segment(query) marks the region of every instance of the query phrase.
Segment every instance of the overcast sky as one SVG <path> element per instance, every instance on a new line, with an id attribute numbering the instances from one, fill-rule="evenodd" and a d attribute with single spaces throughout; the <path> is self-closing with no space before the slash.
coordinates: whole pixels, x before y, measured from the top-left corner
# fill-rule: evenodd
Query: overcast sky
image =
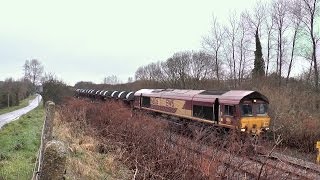
<path id="1" fill-rule="evenodd" d="M 175 52 L 187 50 L 201 50 L 201 39 L 209 32 L 213 12 L 223 22 L 228 16 L 229 12 L 236 9 L 239 13 L 247 8 L 251 10 L 257 0 L 188 0 L 126 0 L 57 0 L 51 1 L 41 0 L 37 1 L 33 0 L 24 1 L 12 0 L 0 0 L 0 80 L 10 77 L 18 78 L 23 76 L 22 67 L 26 59 L 31 59 L 35 58 L 41 61 L 45 68 L 45 72 L 52 72 L 71 85 L 79 81 L 92 81 L 96 83 L 101 83 L 104 77 L 110 75 L 117 75 L 124 83 L 129 76 L 133 77 L 136 70 L 139 66 L 160 60 L 165 60 Z"/>

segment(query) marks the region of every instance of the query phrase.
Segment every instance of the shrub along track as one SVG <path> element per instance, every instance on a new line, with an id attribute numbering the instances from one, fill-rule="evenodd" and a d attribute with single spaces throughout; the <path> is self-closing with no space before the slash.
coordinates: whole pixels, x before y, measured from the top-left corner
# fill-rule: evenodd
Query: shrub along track
<path id="1" fill-rule="evenodd" d="M 137 113 L 135 117 L 130 117 L 130 109 L 117 102 L 99 103 L 91 103 L 87 101 L 72 100 L 79 105 L 72 107 L 72 101 L 63 111 L 75 112 L 81 110 L 87 111 L 85 121 L 80 123 L 80 129 L 90 128 L 94 129 L 107 143 L 111 142 L 120 146 L 125 152 L 122 159 L 134 172 L 135 177 L 154 179 L 158 178 L 173 179 L 186 179 L 188 178 L 199 179 L 229 177 L 236 178 L 256 178 L 260 176 L 264 178 L 319 179 L 319 166 L 310 164 L 294 163 L 283 158 L 272 158 L 273 156 L 260 155 L 249 153 L 252 146 L 239 143 L 237 136 L 233 136 L 229 139 L 221 141 L 219 137 L 213 133 L 208 136 L 217 141 L 213 144 L 209 145 L 202 140 L 197 140 L 197 138 L 188 138 L 179 134 L 168 131 L 167 123 L 159 120 L 164 118 L 152 117 L 143 113 Z M 69 117 L 65 119 L 75 119 L 77 122 L 79 118 Z"/>

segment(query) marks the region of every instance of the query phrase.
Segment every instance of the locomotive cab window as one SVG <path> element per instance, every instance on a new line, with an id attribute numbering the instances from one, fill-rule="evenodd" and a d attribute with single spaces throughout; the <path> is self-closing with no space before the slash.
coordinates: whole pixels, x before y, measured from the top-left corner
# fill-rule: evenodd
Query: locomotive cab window
<path id="1" fill-rule="evenodd" d="M 262 104 L 256 104 L 256 113 L 258 116 L 262 116 L 267 115 L 268 107 L 268 105 L 264 103 Z"/>
<path id="2" fill-rule="evenodd" d="M 193 108 L 193 116 L 196 117 L 209 120 L 213 120 L 213 107 L 206 106 L 202 106 L 194 105 Z"/>
<path id="3" fill-rule="evenodd" d="M 244 116 L 253 116 L 252 107 L 252 105 L 250 104 L 242 104 L 241 107 L 241 115 Z"/>
<path id="4" fill-rule="evenodd" d="M 150 97 L 142 97 L 142 107 L 150 107 Z"/>
<path id="5" fill-rule="evenodd" d="M 233 116 L 235 115 L 235 106 L 227 105 L 225 105 L 224 108 L 224 115 Z"/>

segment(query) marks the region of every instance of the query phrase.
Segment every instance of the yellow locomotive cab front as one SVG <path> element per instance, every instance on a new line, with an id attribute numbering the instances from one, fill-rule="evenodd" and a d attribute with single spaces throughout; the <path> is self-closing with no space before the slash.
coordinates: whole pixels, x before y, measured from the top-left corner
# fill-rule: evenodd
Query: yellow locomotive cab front
<path id="1" fill-rule="evenodd" d="M 260 134 L 261 132 L 269 130 L 270 118 L 269 116 L 264 116 L 266 117 L 242 117 L 240 121 L 241 125 L 241 131 L 246 132 L 252 133 L 255 134 Z"/>
<path id="2" fill-rule="evenodd" d="M 241 132 L 246 132 L 252 134 L 259 134 L 262 132 L 269 130 L 270 120 L 270 118 L 267 112 L 268 108 L 268 104 L 264 103 L 250 103 L 246 104 L 242 104 L 241 107 L 240 127 Z"/>

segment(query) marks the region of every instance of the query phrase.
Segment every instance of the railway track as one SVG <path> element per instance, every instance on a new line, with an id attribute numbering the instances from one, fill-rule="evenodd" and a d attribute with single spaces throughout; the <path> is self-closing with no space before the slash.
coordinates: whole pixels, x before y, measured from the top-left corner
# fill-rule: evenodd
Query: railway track
<path id="1" fill-rule="evenodd" d="M 217 160 L 223 164 L 223 166 L 218 168 L 225 169 L 230 168 L 234 170 L 230 172 L 229 176 L 235 176 L 234 173 L 238 173 L 236 178 L 257 179 L 268 179 L 272 178 L 277 179 L 320 179 L 320 166 L 315 164 L 303 161 L 292 157 L 288 157 L 278 153 L 273 153 L 269 156 L 262 154 L 258 154 L 253 156 L 245 157 L 238 156 L 232 153 L 212 147 L 194 142 L 190 139 L 180 136 L 174 135 L 170 137 L 170 142 L 175 146 L 184 148 L 184 149 L 200 155 L 208 160 Z M 188 143 L 188 146 L 184 145 Z"/>

